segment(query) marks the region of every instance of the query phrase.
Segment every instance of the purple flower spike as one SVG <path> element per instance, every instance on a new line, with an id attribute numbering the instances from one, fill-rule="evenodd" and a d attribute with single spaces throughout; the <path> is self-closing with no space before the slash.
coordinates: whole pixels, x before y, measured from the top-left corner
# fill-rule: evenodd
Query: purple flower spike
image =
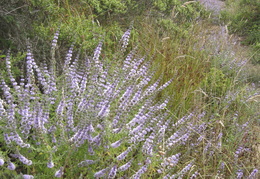
<path id="1" fill-rule="evenodd" d="M 34 179 L 34 177 L 35 176 L 31 175 L 24 174 L 23 177 L 23 179 Z"/>
<path id="2" fill-rule="evenodd" d="M 117 156 L 117 160 L 119 160 L 119 161 L 124 159 L 127 155 L 132 149 L 131 147 L 127 147 L 129 148 L 123 152 L 119 155 Z"/>
<path id="3" fill-rule="evenodd" d="M 99 62 L 99 58 L 101 53 L 103 43 L 101 41 L 96 48 L 94 52 L 94 54 L 93 58 L 96 64 L 100 63 Z"/>
<path id="4" fill-rule="evenodd" d="M 108 175 L 108 179 L 114 179 L 116 175 L 117 171 L 117 165 L 114 165 L 111 169 Z"/>
<path id="5" fill-rule="evenodd" d="M 57 42 L 59 35 L 59 30 L 57 31 L 56 32 L 53 38 L 52 43 L 52 48 L 55 48 L 57 46 Z"/>
<path id="6" fill-rule="evenodd" d="M 128 167 L 129 169 L 132 163 L 132 160 L 131 160 L 117 169 L 120 171 L 124 171 L 128 169 Z"/>
<path id="7" fill-rule="evenodd" d="M 93 160 L 86 160 L 81 162 L 77 165 L 80 167 L 82 167 L 90 165 L 95 163 L 95 161 Z"/>
<path id="8" fill-rule="evenodd" d="M 131 32 L 131 29 L 128 29 L 123 35 L 120 41 L 122 44 L 122 51 L 124 52 L 125 51 L 127 46 L 128 46 L 128 44 Z"/>
<path id="9" fill-rule="evenodd" d="M 258 169 L 254 169 L 248 177 L 248 179 L 256 179 L 258 171 Z"/>
<path id="10" fill-rule="evenodd" d="M 122 142 L 122 140 L 119 140 L 111 144 L 111 146 L 112 148 L 116 148 L 120 146 Z"/>
<path id="11" fill-rule="evenodd" d="M 103 169 L 99 171 L 94 174 L 94 177 L 99 178 L 104 176 L 107 172 L 108 168 L 104 168 L 106 169 Z"/>
<path id="12" fill-rule="evenodd" d="M 242 170 L 238 170 L 236 173 L 237 175 L 237 179 L 239 179 L 243 178 L 244 173 L 243 172 Z"/>

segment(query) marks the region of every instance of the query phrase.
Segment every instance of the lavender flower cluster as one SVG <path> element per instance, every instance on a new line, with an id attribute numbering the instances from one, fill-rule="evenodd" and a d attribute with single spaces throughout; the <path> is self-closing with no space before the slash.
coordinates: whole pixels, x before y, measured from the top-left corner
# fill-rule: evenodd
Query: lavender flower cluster
<path id="1" fill-rule="evenodd" d="M 187 145 L 198 146 L 205 141 L 204 132 L 209 124 L 202 120 L 205 116 L 205 112 L 199 113 L 193 112 L 177 120 L 170 114 L 166 107 L 169 102 L 169 97 L 156 102 L 157 94 L 170 85 L 172 79 L 161 85 L 161 78 L 154 82 L 152 81 L 154 73 L 150 71 L 150 63 L 143 58 L 138 56 L 135 49 L 130 52 L 122 62 L 122 67 L 114 69 L 105 66 L 100 57 L 103 43 L 100 42 L 94 52 L 93 58 L 87 57 L 82 60 L 78 56 L 74 57 L 74 45 L 68 50 L 64 63 L 62 75 L 57 77 L 53 67 L 49 67 L 45 64 L 39 66 L 35 60 L 30 47 L 28 47 L 26 59 L 26 73 L 17 81 L 12 75 L 10 55 L 6 57 L 6 66 L 10 81 L 10 85 L 2 77 L 0 86 L 3 93 L 0 100 L 0 113 L 1 129 L 3 133 L 3 141 L 0 141 L 10 152 L 3 156 L 0 150 L 0 166 L 6 166 L 10 170 L 15 170 L 15 163 L 26 166 L 23 172 L 32 171 L 23 175 L 24 178 L 32 178 L 38 174 L 33 170 L 27 169 L 44 163 L 46 170 L 50 170 L 55 177 L 69 176 L 70 167 L 75 168 L 73 175 L 86 176 L 90 178 L 140 178 L 149 172 L 149 167 L 156 165 L 157 171 L 155 175 L 161 178 L 172 178 L 188 176 L 195 178 L 199 175 L 199 171 L 194 170 L 194 161 L 187 162 L 181 169 L 177 170 L 177 165 L 181 161 L 182 153 L 176 150 L 181 147 Z M 131 30 L 129 29 L 123 36 L 121 40 L 122 48 L 119 57 L 123 59 L 127 47 Z M 52 49 L 56 49 L 59 32 L 56 32 L 52 44 Z M 64 161 L 61 156 L 61 152 L 66 154 Z M 217 139 L 218 143 L 222 134 Z M 40 154 L 46 156 L 41 158 Z"/>

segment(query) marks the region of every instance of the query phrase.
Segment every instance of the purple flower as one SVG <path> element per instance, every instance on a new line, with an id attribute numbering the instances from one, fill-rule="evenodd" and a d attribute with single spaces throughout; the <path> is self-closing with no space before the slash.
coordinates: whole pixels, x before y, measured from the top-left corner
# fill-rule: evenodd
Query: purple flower
<path id="1" fill-rule="evenodd" d="M 95 130 L 91 122 L 88 127 L 88 131 L 91 132 L 95 132 Z"/>
<path id="2" fill-rule="evenodd" d="M 66 56 L 64 65 L 63 69 L 66 70 L 67 70 L 71 61 L 71 59 L 73 51 L 74 45 L 71 45 L 71 46 L 68 51 Z"/>
<path id="3" fill-rule="evenodd" d="M 149 95 L 150 95 L 155 91 L 159 84 L 161 80 L 160 77 L 157 81 L 146 89 L 143 96 L 141 97 L 143 98 Z"/>
<path id="4" fill-rule="evenodd" d="M 58 29 L 55 33 L 55 34 L 52 41 L 52 48 L 55 48 L 57 44 L 57 42 L 59 35 L 59 31 Z"/>
<path id="5" fill-rule="evenodd" d="M 126 148 L 128 149 L 126 150 L 116 157 L 117 159 L 117 160 L 121 161 L 119 160 L 123 160 L 132 149 L 131 145 L 130 147 Z"/>
<path id="6" fill-rule="evenodd" d="M 181 175 L 183 175 L 187 173 L 191 168 L 193 166 L 193 162 L 192 162 L 187 165 L 180 171 Z"/>
<path id="7" fill-rule="evenodd" d="M 112 179 L 115 178 L 117 171 L 117 165 L 114 165 L 111 169 L 108 175 L 108 179 Z"/>
<path id="8" fill-rule="evenodd" d="M 29 166 L 32 165 L 32 161 L 27 159 L 27 158 L 20 154 L 18 154 L 18 157 L 20 161 L 24 164 Z"/>
<path id="9" fill-rule="evenodd" d="M 120 146 L 122 142 L 122 140 L 119 140 L 111 144 L 111 146 L 112 148 L 116 148 Z"/>
<path id="10" fill-rule="evenodd" d="M 59 167 L 61 168 L 59 170 L 55 172 L 55 177 L 59 178 L 62 177 L 63 173 L 64 175 L 63 171 L 63 167 Z"/>
<path id="11" fill-rule="evenodd" d="M 109 115 L 109 113 L 110 109 L 109 111 L 110 104 L 107 102 L 108 103 L 103 106 L 98 114 L 98 117 L 104 117 Z"/>
<path id="12" fill-rule="evenodd" d="M 63 100 L 61 100 L 56 110 L 56 112 L 58 115 L 62 115 L 65 107 L 65 101 Z"/>
<path id="13" fill-rule="evenodd" d="M 130 105 L 133 106 L 138 103 L 138 102 L 141 98 L 141 96 L 142 90 L 138 90 L 133 97 L 130 102 Z"/>
<path id="14" fill-rule="evenodd" d="M 129 132 L 131 135 L 137 134 L 142 128 L 143 128 L 144 124 L 141 124 L 139 125 Z"/>
<path id="15" fill-rule="evenodd" d="M 100 145 L 102 137 L 102 134 L 100 133 L 94 137 L 93 138 L 93 142 L 97 143 L 96 144 L 96 145 Z"/>
<path id="16" fill-rule="evenodd" d="M 123 129 L 121 128 L 115 128 L 114 130 L 113 128 L 113 133 L 118 133 Z"/>
<path id="17" fill-rule="evenodd" d="M 237 150 L 236 150 L 234 155 L 235 159 L 236 160 L 237 160 L 240 154 L 244 151 L 244 147 L 240 146 L 239 146 Z"/>
<path id="18" fill-rule="evenodd" d="M 10 170 L 15 170 L 16 166 L 13 164 L 15 163 L 9 162 L 7 168 Z"/>
<path id="19" fill-rule="evenodd" d="M 128 103 L 130 97 L 133 91 L 133 86 L 129 86 L 126 90 L 125 92 L 120 99 L 119 109 L 123 109 L 124 110 Z"/>
<path id="20" fill-rule="evenodd" d="M 257 175 L 258 171 L 258 169 L 254 169 L 250 174 L 248 177 L 248 179 L 255 179 Z"/>
<path id="21" fill-rule="evenodd" d="M 149 163 L 148 163 L 144 165 L 130 178 L 137 179 L 139 179 L 143 173 L 145 173 L 147 171 Z"/>
<path id="22" fill-rule="evenodd" d="M 236 173 L 237 175 L 237 179 L 241 179 L 243 176 L 243 171 L 242 170 L 238 170 Z"/>
<path id="23" fill-rule="evenodd" d="M 130 161 L 123 165 L 118 168 L 119 171 L 124 171 L 128 169 L 128 167 L 129 169 L 131 165 L 133 160 L 131 159 Z"/>
<path id="24" fill-rule="evenodd" d="M 125 60 L 124 61 L 123 68 L 122 66 L 123 71 L 127 71 L 130 66 L 131 66 L 131 62 L 133 57 L 135 53 L 135 50 L 132 50 L 127 56 Z"/>
<path id="25" fill-rule="evenodd" d="M 142 149 L 143 152 L 149 155 L 152 155 L 154 145 L 153 144 L 154 139 L 155 135 L 155 133 L 152 133 L 147 139 L 146 137 L 146 141 L 145 141 L 143 146 Z M 145 135 L 147 133 L 145 129 L 143 132 L 142 130 L 143 135 Z"/>
<path id="26" fill-rule="evenodd" d="M 94 174 L 94 177 L 99 178 L 104 176 L 107 172 L 108 168 L 104 168 L 106 169 L 103 169 L 99 171 Z"/>
<path id="27" fill-rule="evenodd" d="M 192 175 L 190 178 L 190 179 L 194 179 L 197 178 L 198 174 L 199 176 L 199 172 L 197 171 L 193 174 Z"/>
<path id="28" fill-rule="evenodd" d="M 167 87 L 172 83 L 173 79 L 174 78 L 171 79 L 157 89 L 157 91 L 161 91 Z"/>
<path id="29" fill-rule="evenodd" d="M 95 153 L 91 145 L 89 145 L 88 148 L 88 152 L 90 155 L 94 155 Z"/>
<path id="30" fill-rule="evenodd" d="M 93 59 L 97 65 L 99 63 L 98 59 L 99 61 L 99 57 L 101 53 L 103 43 L 101 41 L 96 48 L 94 52 L 94 53 Z"/>
<path id="31" fill-rule="evenodd" d="M 189 115 L 183 117 L 174 124 L 173 126 L 176 127 L 180 125 L 185 123 L 187 120 L 191 119 L 194 115 L 194 113 L 190 113 Z"/>
<path id="32" fill-rule="evenodd" d="M 120 41 L 122 44 L 122 51 L 124 52 L 126 48 L 128 45 L 129 40 L 131 32 L 131 28 L 127 30 L 123 35 Z"/>
<path id="33" fill-rule="evenodd" d="M 0 160 L 0 166 L 3 166 L 5 162 L 1 157 Z"/>
<path id="34" fill-rule="evenodd" d="M 81 162 L 77 165 L 80 167 L 87 166 L 95 163 L 95 161 L 93 160 L 86 160 Z"/>
<path id="35" fill-rule="evenodd" d="M 161 163 L 162 167 L 169 166 L 174 167 L 179 162 L 179 158 L 181 154 L 179 153 L 174 155 L 173 155 L 170 157 L 165 158 L 163 163 Z"/>
<path id="36" fill-rule="evenodd" d="M 23 179 L 34 179 L 34 177 L 35 176 L 31 175 L 24 174 L 23 177 Z"/>
<path id="37" fill-rule="evenodd" d="M 53 168 L 54 166 L 54 164 L 52 160 L 48 162 L 47 165 L 48 168 Z"/>

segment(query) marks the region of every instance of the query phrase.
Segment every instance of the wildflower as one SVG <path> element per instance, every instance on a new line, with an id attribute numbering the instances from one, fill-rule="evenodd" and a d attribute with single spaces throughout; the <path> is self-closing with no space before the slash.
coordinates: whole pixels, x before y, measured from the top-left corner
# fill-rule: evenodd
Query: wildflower
<path id="1" fill-rule="evenodd" d="M 93 160 L 86 160 L 81 162 L 77 165 L 81 167 L 93 164 L 96 162 Z"/>
<path id="2" fill-rule="evenodd" d="M 13 164 L 15 163 L 9 162 L 7 168 L 10 170 L 15 170 L 16 166 Z"/>
<path id="3" fill-rule="evenodd" d="M 193 174 L 192 175 L 190 178 L 191 179 L 195 179 L 199 174 L 199 172 L 197 171 Z"/>
<path id="4" fill-rule="evenodd" d="M 258 169 L 254 169 L 250 174 L 248 177 L 248 179 L 255 179 L 257 175 L 258 171 Z"/>
<path id="5" fill-rule="evenodd" d="M 142 174 L 146 172 L 148 168 L 148 164 L 146 164 L 142 166 L 131 178 L 136 179 L 140 178 Z"/>
<path id="6" fill-rule="evenodd" d="M 98 112 L 98 117 L 103 117 L 108 116 L 109 112 L 109 109 L 110 105 L 107 101 L 107 104 L 103 106 L 99 113 Z"/>
<path id="7" fill-rule="evenodd" d="M 108 179 L 112 179 L 115 178 L 117 171 L 117 165 L 114 165 L 111 169 L 108 175 Z"/>
<path id="8" fill-rule="evenodd" d="M 121 48 L 123 52 L 124 52 L 128 44 L 130 35 L 131 33 L 131 28 L 127 30 L 123 35 L 120 41 L 122 44 L 122 48 Z"/>
<path id="9" fill-rule="evenodd" d="M 48 169 L 49 168 L 53 168 L 54 166 L 54 164 L 52 160 L 50 160 L 47 164 Z"/>
<path id="10" fill-rule="evenodd" d="M 159 84 L 161 80 L 160 77 L 157 81 L 146 89 L 143 96 L 141 97 L 144 98 L 146 96 L 150 95 L 155 91 Z"/>
<path id="11" fill-rule="evenodd" d="M 119 140 L 111 144 L 111 146 L 112 148 L 116 148 L 120 146 L 122 142 L 122 140 Z"/>
<path id="12" fill-rule="evenodd" d="M 118 133 L 123 129 L 121 128 L 116 128 L 114 129 L 113 130 L 114 133 Z"/>
<path id="13" fill-rule="evenodd" d="M 0 160 L 0 166 L 3 166 L 5 162 L 1 157 Z"/>
<path id="14" fill-rule="evenodd" d="M 55 48 L 57 46 L 57 42 L 59 35 L 59 31 L 56 31 L 56 32 L 53 38 L 52 43 L 52 48 Z"/>
<path id="15" fill-rule="evenodd" d="M 133 160 L 131 159 L 130 161 L 123 165 L 118 168 L 119 171 L 124 171 L 128 169 L 131 165 Z"/>
<path id="16" fill-rule="evenodd" d="M 237 175 L 237 179 L 239 179 L 243 178 L 243 171 L 242 170 L 238 170 L 236 173 Z"/>
<path id="17" fill-rule="evenodd" d="M 188 120 L 192 118 L 194 115 L 193 111 L 192 113 L 191 113 L 188 115 L 183 117 L 176 122 L 173 126 L 176 127 L 184 123 Z"/>
<path id="18" fill-rule="evenodd" d="M 106 169 L 103 169 L 99 171 L 94 174 L 94 177 L 99 178 L 99 177 L 103 177 L 106 173 L 108 169 L 109 168 L 104 168 Z"/>
<path id="19" fill-rule="evenodd" d="M 96 64 L 100 62 L 98 60 L 101 53 L 103 43 L 101 41 L 96 48 L 94 52 L 93 60 L 94 60 Z"/>
<path id="20" fill-rule="evenodd" d="M 90 155 L 94 155 L 95 153 L 91 145 L 89 145 L 88 148 L 88 152 Z"/>
<path id="21" fill-rule="evenodd" d="M 123 160 L 132 149 L 131 146 L 126 149 L 128 150 L 126 150 L 116 157 L 118 161 L 119 160 Z"/>
<path id="22" fill-rule="evenodd" d="M 187 173 L 191 168 L 193 166 L 192 163 L 193 162 L 190 163 L 183 168 L 180 172 L 181 175 L 183 175 Z"/>
<path id="23" fill-rule="evenodd" d="M 130 134 L 135 134 L 139 132 L 142 128 L 144 125 L 142 124 L 138 125 L 137 127 L 130 131 Z"/>
<path id="24" fill-rule="evenodd" d="M 181 154 L 180 153 L 173 155 L 170 157 L 165 158 L 163 163 L 160 164 L 164 167 L 168 165 L 170 165 L 172 167 L 176 165 L 177 165 L 178 161 L 179 163 L 179 158 Z"/>
<path id="25" fill-rule="evenodd" d="M 26 165 L 30 166 L 32 163 L 32 161 L 27 159 L 27 158 L 20 154 L 18 154 L 18 157 L 21 162 Z"/>
<path id="26" fill-rule="evenodd" d="M 29 175 L 25 174 L 21 176 L 23 176 L 23 179 L 34 179 L 34 176 L 33 175 Z"/>
<path id="27" fill-rule="evenodd" d="M 55 177 L 59 178 L 62 177 L 63 173 L 63 167 L 62 168 L 61 166 L 59 170 L 55 172 Z"/>

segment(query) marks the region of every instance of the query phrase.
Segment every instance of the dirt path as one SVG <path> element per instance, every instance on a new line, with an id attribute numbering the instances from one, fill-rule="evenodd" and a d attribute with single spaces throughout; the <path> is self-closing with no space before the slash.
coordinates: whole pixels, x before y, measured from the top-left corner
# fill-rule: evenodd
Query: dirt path
<path id="1" fill-rule="evenodd" d="M 217 0 L 196 0 L 198 1 L 205 6 L 206 9 L 212 11 L 213 13 L 213 15 L 219 15 L 220 11 L 223 10 L 224 6 L 225 8 L 225 3 L 223 1 Z"/>
<path id="2" fill-rule="evenodd" d="M 212 12 L 210 18 L 213 19 L 214 23 L 208 24 L 204 24 L 204 22 L 198 22 L 202 24 L 199 25 L 205 26 L 205 31 L 201 32 L 200 38 L 202 40 L 199 48 L 209 50 L 213 56 L 218 57 L 221 59 L 227 59 L 227 61 L 222 65 L 227 65 L 226 63 L 230 63 L 228 65 L 233 66 L 237 64 L 239 65 L 243 65 L 248 61 L 248 57 L 247 48 L 243 46 L 241 46 L 240 41 L 241 41 L 240 37 L 233 35 L 229 35 L 227 25 L 219 23 L 219 19 L 220 11 L 224 9 L 226 4 L 222 1 L 218 0 L 196 0 L 198 1 L 203 5 L 207 8 L 206 9 Z"/>
<path id="3" fill-rule="evenodd" d="M 228 29 L 226 25 L 219 21 L 220 16 L 220 12 L 226 8 L 225 2 L 220 0 L 195 0 L 204 5 L 206 9 L 212 12 L 210 18 L 213 19 L 213 23 L 209 24 L 204 24 L 201 22 L 202 27 L 204 25 L 206 30 L 202 32 L 200 37 L 202 40 L 202 45 L 198 48 L 209 50 L 212 55 L 220 59 L 227 59 L 222 64 L 225 65 L 243 67 L 243 68 L 239 73 L 243 72 L 243 77 L 246 79 L 251 79 L 251 83 L 255 83 L 256 87 L 260 88 L 260 74 L 259 76 L 260 65 L 255 65 L 251 64 L 250 59 L 252 54 L 248 46 L 241 45 L 242 38 L 238 36 L 233 34 L 229 34 Z"/>

